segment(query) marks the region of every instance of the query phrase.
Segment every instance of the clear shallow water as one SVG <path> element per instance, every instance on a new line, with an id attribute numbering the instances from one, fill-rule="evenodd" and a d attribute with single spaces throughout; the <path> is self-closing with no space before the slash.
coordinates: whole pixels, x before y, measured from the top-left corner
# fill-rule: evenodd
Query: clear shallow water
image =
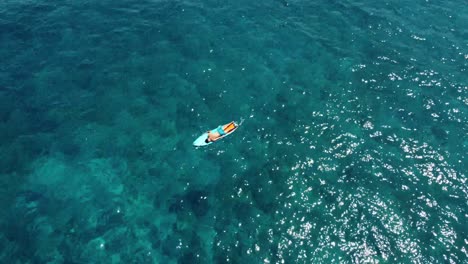
<path id="1" fill-rule="evenodd" d="M 388 263 L 465 263 L 468 253 L 466 160 L 467 144 L 467 109 L 468 9 L 464 1 L 393 1 L 385 3 L 370 1 L 202 1 L 3 1 L 0 6 L 0 167 L 2 215 L 0 219 L 0 262 L 41 263 L 361 263 L 370 261 Z M 190 144 L 200 133 L 227 121 L 245 118 L 243 126 L 231 136 L 205 149 L 194 149 Z"/>

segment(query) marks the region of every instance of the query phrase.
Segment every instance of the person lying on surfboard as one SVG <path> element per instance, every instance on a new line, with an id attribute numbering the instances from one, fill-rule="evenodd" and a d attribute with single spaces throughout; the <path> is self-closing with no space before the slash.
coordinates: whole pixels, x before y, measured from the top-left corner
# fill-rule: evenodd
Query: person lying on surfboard
<path id="1" fill-rule="evenodd" d="M 207 131 L 207 137 L 205 141 L 205 143 L 213 142 L 219 139 L 227 134 L 237 127 L 234 122 L 232 122 L 223 126 L 219 125 L 216 129 L 209 131 Z"/>
<path id="2" fill-rule="evenodd" d="M 214 129 L 209 131 L 207 131 L 201 135 L 193 142 L 193 146 L 198 147 L 207 146 L 231 134 L 232 133 L 243 123 L 244 119 L 241 119 L 240 123 L 233 121 L 227 124 L 221 125 Z"/>

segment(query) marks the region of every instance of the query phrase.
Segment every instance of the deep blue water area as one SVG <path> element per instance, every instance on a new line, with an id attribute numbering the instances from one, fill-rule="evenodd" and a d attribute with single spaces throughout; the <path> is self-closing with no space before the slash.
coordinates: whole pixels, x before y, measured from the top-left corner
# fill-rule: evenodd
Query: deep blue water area
<path id="1" fill-rule="evenodd" d="M 467 166 L 468 140 L 468 4 L 462 0 L 343 1 L 335 0 L 198 1 L 188 0 L 101 0 L 4 0 L 0 2 L 0 252 L 0 263 L 468 263 L 468 201 Z M 230 121 L 243 119 L 243 125 L 233 134 L 205 148 L 194 148 L 191 143 L 203 132 Z"/>

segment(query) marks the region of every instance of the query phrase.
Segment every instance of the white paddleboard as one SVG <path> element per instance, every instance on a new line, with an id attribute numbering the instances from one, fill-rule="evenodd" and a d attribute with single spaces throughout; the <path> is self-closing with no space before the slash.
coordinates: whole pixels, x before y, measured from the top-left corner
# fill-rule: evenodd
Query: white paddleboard
<path id="1" fill-rule="evenodd" d="M 233 133 L 239 126 L 235 121 L 231 122 L 222 126 L 223 128 L 228 125 L 232 123 L 234 124 L 235 128 L 231 130 L 225 134 L 221 136 L 215 141 L 206 142 L 206 140 L 208 136 L 208 132 L 203 133 L 203 134 L 196 139 L 193 143 L 194 146 L 197 147 L 206 146 L 211 144 Z M 216 128 L 211 131 L 216 132 Z"/>

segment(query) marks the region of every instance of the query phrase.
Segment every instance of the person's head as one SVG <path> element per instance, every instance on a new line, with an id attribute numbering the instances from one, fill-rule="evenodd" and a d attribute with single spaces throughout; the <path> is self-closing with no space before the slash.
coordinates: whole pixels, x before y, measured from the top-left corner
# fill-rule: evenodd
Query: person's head
<path id="1" fill-rule="evenodd" d="M 205 140 L 205 143 L 209 143 L 211 140 L 208 136 Z"/>

